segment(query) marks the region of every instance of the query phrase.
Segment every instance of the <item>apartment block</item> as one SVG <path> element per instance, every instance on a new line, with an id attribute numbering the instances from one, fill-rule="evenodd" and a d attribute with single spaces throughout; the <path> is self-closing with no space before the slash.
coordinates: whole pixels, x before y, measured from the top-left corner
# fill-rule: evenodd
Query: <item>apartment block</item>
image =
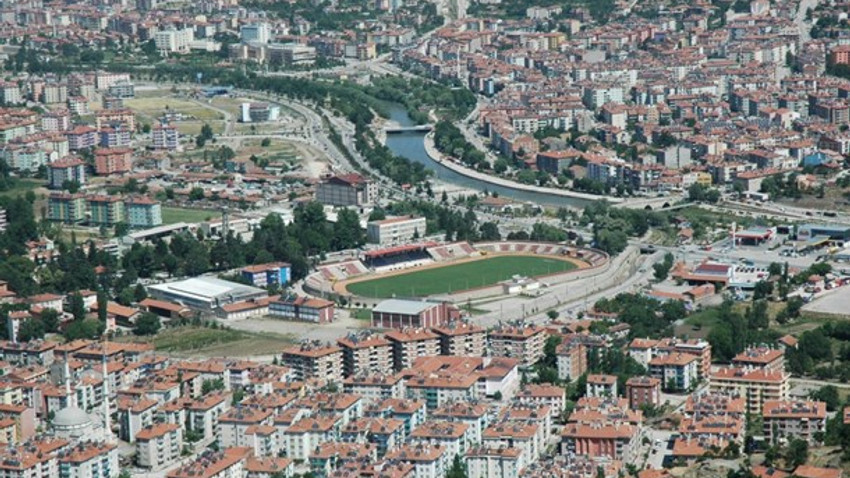
<path id="1" fill-rule="evenodd" d="M 183 430 L 181 425 L 170 423 L 160 423 L 148 427 L 140 431 L 136 436 L 136 462 L 140 467 L 158 469 L 179 459 L 183 449 Z"/>
<path id="2" fill-rule="evenodd" d="M 762 413 L 764 404 L 769 401 L 782 401 L 787 399 L 789 390 L 788 375 L 782 372 L 759 370 L 751 370 L 735 367 L 720 369 L 711 373 L 709 381 L 709 391 L 713 393 L 725 394 L 734 397 L 740 397 L 745 399 L 748 412 L 756 415 Z"/>
<path id="3" fill-rule="evenodd" d="M 487 337 L 486 330 L 469 322 L 461 321 L 452 321 L 442 326 L 434 327 L 431 330 L 439 336 L 441 353 L 443 355 L 458 356 L 472 356 L 477 357 L 484 356 L 486 351 Z"/>
<path id="4" fill-rule="evenodd" d="M 544 328 L 532 325 L 522 326 L 505 325 L 490 331 L 488 338 L 491 355 L 495 357 L 509 357 L 519 359 L 524 366 L 531 366 L 543 357 L 543 349 L 547 335 Z"/>
<path id="5" fill-rule="evenodd" d="M 132 171 L 132 156 L 133 152 L 130 148 L 122 147 L 116 148 L 102 148 L 95 150 L 95 172 L 99 175 L 107 175 L 125 173 Z"/>
<path id="6" fill-rule="evenodd" d="M 628 379 L 626 383 L 626 396 L 629 401 L 629 405 L 632 410 L 640 410 L 643 406 L 658 407 L 661 403 L 660 397 L 661 395 L 661 381 L 659 378 L 644 376 L 636 376 Z"/>
<path id="7" fill-rule="evenodd" d="M 378 335 L 360 332 L 362 333 L 352 333 L 336 342 L 343 350 L 343 372 L 346 377 L 362 374 L 390 374 L 393 370 L 393 344 L 387 339 Z"/>
<path id="8" fill-rule="evenodd" d="M 618 393 L 617 382 L 617 377 L 612 375 L 592 374 L 587 376 L 586 389 L 586 397 L 617 397 Z"/>
<path id="9" fill-rule="evenodd" d="M 373 204 L 378 195 L 378 185 L 372 180 L 358 174 L 348 174 L 329 177 L 325 179 L 317 186 L 316 193 L 316 200 L 322 204 L 336 206 L 350 206 L 361 207 L 367 205 Z M 425 234 L 424 227 L 419 234 Z"/>
<path id="10" fill-rule="evenodd" d="M 50 189 L 62 189 L 66 182 L 75 182 L 79 185 L 86 184 L 86 177 L 85 164 L 80 160 L 76 158 L 69 158 L 65 160 L 56 161 L 48 165 L 48 184 Z"/>
<path id="11" fill-rule="evenodd" d="M 317 379 L 340 383 L 343 377 L 343 356 L 342 349 L 337 346 L 311 342 L 288 348 L 282 352 L 282 364 L 292 369 L 295 380 Z"/>
<path id="12" fill-rule="evenodd" d="M 815 401 L 783 400 L 779 401 L 771 400 L 764 403 L 762 415 L 765 437 L 768 443 L 783 443 L 795 438 L 806 440 L 811 446 L 816 446 L 821 443 L 818 438 L 825 432 L 827 414 L 825 402 Z"/>
<path id="13" fill-rule="evenodd" d="M 107 226 L 111 227 L 119 223 L 125 222 L 125 206 L 122 197 L 118 196 L 93 195 L 87 197 L 88 206 L 90 215 L 89 220 L 90 224 Z"/>
<path id="14" fill-rule="evenodd" d="M 51 193 L 48 197 L 47 214 L 48 220 L 72 224 L 79 223 L 85 220 L 86 216 L 86 198 L 84 194 L 78 193 L 74 194 L 66 193 Z"/>
<path id="15" fill-rule="evenodd" d="M 137 228 L 149 228 L 162 225 L 161 203 L 145 196 L 135 196 L 127 199 L 124 204 L 125 209 L 126 221 L 130 227 Z"/>
<path id="16" fill-rule="evenodd" d="M 426 329 L 403 329 L 401 330 L 394 330 L 385 334 L 386 339 L 392 344 L 393 356 L 393 362 L 395 370 L 400 370 L 412 367 L 416 358 L 421 357 L 434 357 L 440 355 L 440 340 L 438 335 Z"/>

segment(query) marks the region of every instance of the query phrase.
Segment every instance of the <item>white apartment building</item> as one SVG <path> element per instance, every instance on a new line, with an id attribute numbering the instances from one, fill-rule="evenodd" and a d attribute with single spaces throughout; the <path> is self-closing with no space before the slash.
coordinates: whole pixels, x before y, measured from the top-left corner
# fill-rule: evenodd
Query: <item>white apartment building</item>
<path id="1" fill-rule="evenodd" d="M 117 445 L 105 443 L 87 443 L 79 444 L 66 452 L 60 452 L 58 459 L 59 478 L 117 478 L 120 473 L 118 450 Z"/>
<path id="2" fill-rule="evenodd" d="M 477 447 L 469 451 L 466 455 L 466 459 L 468 478 L 517 478 L 520 472 L 526 465 L 520 450 L 512 447 L 508 448 L 499 448 Z"/>
<path id="3" fill-rule="evenodd" d="M 189 51 L 190 44 L 194 39 L 194 30 L 191 28 L 185 28 L 183 29 L 171 29 L 156 32 L 154 36 L 155 45 L 160 54 L 177 53 L 184 53 Z"/>
<path id="4" fill-rule="evenodd" d="M 162 423 L 145 428 L 136 435 L 136 461 L 139 467 L 157 469 L 175 461 L 180 458 L 183 446 L 183 431 L 181 425 L 168 423 Z"/>
<path id="5" fill-rule="evenodd" d="M 423 217 L 403 216 L 367 222 L 367 240 L 372 243 L 383 245 L 404 243 L 426 234 L 426 219 Z"/>

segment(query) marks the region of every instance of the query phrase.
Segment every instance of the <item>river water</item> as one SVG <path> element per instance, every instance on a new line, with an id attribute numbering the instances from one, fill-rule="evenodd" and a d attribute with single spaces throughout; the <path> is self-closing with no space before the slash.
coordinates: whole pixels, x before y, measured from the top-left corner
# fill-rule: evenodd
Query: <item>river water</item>
<path id="1" fill-rule="evenodd" d="M 465 188 L 481 191 L 497 192 L 499 196 L 513 199 L 519 201 L 555 207 L 565 207 L 582 208 L 592 202 L 588 200 L 520 190 L 490 183 L 460 174 L 431 159 L 426 152 L 424 145 L 424 133 L 404 133 L 387 135 L 386 145 L 395 154 L 422 164 L 429 170 L 433 171 L 435 178 L 441 181 Z M 397 122 L 400 126 L 412 126 L 414 123 L 401 105 L 387 103 L 386 107 L 390 120 Z"/>

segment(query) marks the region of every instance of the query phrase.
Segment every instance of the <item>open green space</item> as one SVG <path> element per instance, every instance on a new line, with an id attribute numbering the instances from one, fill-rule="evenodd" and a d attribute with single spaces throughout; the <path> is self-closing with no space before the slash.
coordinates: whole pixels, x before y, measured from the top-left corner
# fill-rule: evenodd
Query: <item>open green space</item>
<path id="1" fill-rule="evenodd" d="M 215 211 L 196 209 L 192 209 L 172 207 L 162 207 L 162 216 L 163 224 L 172 224 L 180 222 L 194 223 L 203 222 L 211 218 L 215 218 L 220 215 Z"/>
<path id="2" fill-rule="evenodd" d="M 151 339 L 144 339 L 151 341 L 157 351 L 178 352 L 191 352 L 195 354 L 213 356 L 237 356 L 258 355 L 278 353 L 280 349 L 294 342 L 292 337 L 268 333 L 257 334 L 229 329 L 187 325 L 164 329 Z M 128 336 L 117 339 L 117 341 L 139 341 L 141 337 Z"/>
<path id="3" fill-rule="evenodd" d="M 45 181 L 36 179 L 15 179 L 11 180 L 11 188 L 1 191 L 0 192 L 0 196 L 7 196 L 12 197 L 26 194 L 26 192 L 33 190 L 33 191 L 45 185 Z"/>
<path id="4" fill-rule="evenodd" d="M 570 262 L 552 258 L 531 256 L 497 256 L 476 261 L 417 271 L 350 284 L 346 288 L 353 294 L 368 297 L 399 297 L 424 296 L 454 292 L 493 285 L 516 275 L 531 277 L 563 272 L 575 269 L 576 265 Z"/>

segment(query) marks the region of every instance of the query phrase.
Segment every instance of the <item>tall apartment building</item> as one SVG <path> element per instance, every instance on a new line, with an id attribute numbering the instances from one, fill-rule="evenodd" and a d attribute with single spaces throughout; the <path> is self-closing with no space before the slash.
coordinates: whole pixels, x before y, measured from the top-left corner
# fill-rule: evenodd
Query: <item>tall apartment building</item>
<path id="1" fill-rule="evenodd" d="M 586 397 L 618 397 L 617 377 L 613 375 L 592 374 L 587 376 L 586 389 Z"/>
<path id="2" fill-rule="evenodd" d="M 80 185 L 85 184 L 86 180 L 85 164 L 80 159 L 74 158 L 67 158 L 69 159 L 52 162 L 48 167 L 48 184 L 50 189 L 61 189 L 66 182 L 76 181 Z"/>
<path id="3" fill-rule="evenodd" d="M 629 405 L 632 410 L 639 410 L 645 405 L 655 407 L 661 404 L 660 398 L 661 394 L 661 381 L 657 378 L 645 376 L 636 376 L 628 379 L 626 383 L 626 396 L 629 402 Z"/>
<path id="4" fill-rule="evenodd" d="M 367 222 L 367 238 L 368 242 L 382 245 L 404 243 L 425 235 L 426 233 L 426 220 L 424 217 L 403 216 Z"/>
<path id="5" fill-rule="evenodd" d="M 114 83 L 108 87 L 108 96 L 116 98 L 135 98 L 135 91 L 134 84 L 128 81 L 120 81 Z"/>
<path id="6" fill-rule="evenodd" d="M 709 391 L 734 397 L 740 397 L 745 399 L 748 412 L 752 414 L 760 414 L 766 402 L 786 400 L 789 392 L 788 375 L 783 372 L 759 370 L 752 370 L 736 367 L 730 367 L 711 372 L 709 379 Z"/>
<path id="7" fill-rule="evenodd" d="M 378 191 L 377 183 L 361 175 L 352 173 L 352 174 L 333 176 L 325 179 L 317 186 L 316 195 L 316 200 L 323 204 L 337 206 L 354 206 L 359 207 L 371 204 L 377 199 Z"/>
<path id="8" fill-rule="evenodd" d="M 132 110 L 125 108 L 123 109 L 102 109 L 96 113 L 96 128 L 99 129 L 108 126 L 112 127 L 121 126 L 125 128 L 129 131 L 135 131 L 136 127 L 136 122 L 135 115 Z"/>
<path id="9" fill-rule="evenodd" d="M 271 29 L 268 23 L 260 22 L 241 26 L 240 31 L 240 38 L 242 42 L 248 43 L 252 42 L 261 43 L 269 43 L 271 36 Z"/>
<path id="10" fill-rule="evenodd" d="M 125 209 L 126 221 L 130 227 L 139 228 L 149 228 L 158 226 L 162 224 L 161 204 L 157 201 L 145 196 L 129 197 L 125 202 Z"/>
<path id="11" fill-rule="evenodd" d="M 141 430 L 136 436 L 136 461 L 139 467 L 157 469 L 179 459 L 183 448 L 183 430 L 181 425 L 170 423 L 159 423 Z"/>
<path id="12" fill-rule="evenodd" d="M 68 96 L 67 85 L 63 83 L 46 83 L 42 90 L 40 99 L 43 104 L 63 104 L 67 102 Z"/>
<path id="13" fill-rule="evenodd" d="M 89 223 L 96 225 L 113 226 L 119 223 L 125 222 L 125 208 L 123 198 L 119 196 L 92 195 L 87 198 L 90 216 Z"/>
<path id="14" fill-rule="evenodd" d="M 183 53 L 188 52 L 190 42 L 194 41 L 194 30 L 191 28 L 177 29 L 171 29 L 159 31 L 154 34 L 154 40 L 157 50 L 162 54 L 167 56 L 168 53 Z"/>
<path id="15" fill-rule="evenodd" d="M 342 349 L 334 345 L 324 345 L 319 343 L 311 342 L 288 348 L 282 352 L 282 364 L 292 369 L 295 380 L 317 379 L 340 383 L 342 381 L 343 361 Z"/>
<path id="16" fill-rule="evenodd" d="M 24 99 L 18 84 L 14 82 L 4 82 L 0 81 L 0 102 L 7 105 L 16 105 L 24 102 Z"/>
<path id="17" fill-rule="evenodd" d="M 362 374 L 390 374 L 393 370 L 393 346 L 391 342 L 382 336 L 366 333 L 353 333 L 337 341 L 343 352 L 343 372 L 346 377 Z"/>
<path id="18" fill-rule="evenodd" d="M 100 148 L 95 151 L 95 170 L 98 175 L 105 175 L 125 173 L 131 171 L 132 167 L 132 157 L 133 151 L 129 148 L 124 147 L 120 148 Z"/>
<path id="19" fill-rule="evenodd" d="M 543 327 L 531 325 L 522 325 L 518 326 L 506 325 L 492 330 L 488 336 L 491 355 L 495 357 L 510 357 L 519 359 L 522 365 L 529 366 L 537 362 L 544 354 L 543 350 L 547 335 Z"/>
<path id="20" fill-rule="evenodd" d="M 65 193 L 51 193 L 48 198 L 47 213 L 48 220 L 62 222 L 68 224 L 73 224 L 81 222 L 86 218 L 86 196 L 80 193 L 75 194 Z"/>
<path id="21" fill-rule="evenodd" d="M 762 347 L 752 347 L 745 350 L 734 357 L 732 361 L 733 366 L 751 370 L 762 370 L 770 372 L 785 372 L 785 367 L 784 350 Z"/>
<path id="22" fill-rule="evenodd" d="M 440 340 L 438 335 L 426 329 L 405 329 L 390 331 L 384 335 L 392 344 L 393 350 L 393 361 L 395 369 L 398 370 L 409 368 L 413 365 L 414 360 L 419 357 L 432 357 L 440 355 Z"/>
<path id="23" fill-rule="evenodd" d="M 179 139 L 179 132 L 175 126 L 169 125 L 156 125 L 152 131 L 152 140 L 154 149 L 174 151 L 178 150 L 180 146 Z"/>
<path id="24" fill-rule="evenodd" d="M 587 349 L 582 342 L 567 340 L 558 345 L 556 349 L 556 355 L 559 380 L 570 381 L 575 380 L 587 371 Z"/>
<path id="25" fill-rule="evenodd" d="M 479 357 L 484 355 L 486 350 L 487 335 L 486 330 L 469 322 L 459 321 L 453 321 L 441 326 L 433 327 L 431 330 L 439 336 L 442 355 L 463 356 L 472 356 Z"/>
<path id="26" fill-rule="evenodd" d="M 130 75 L 127 73 L 119 73 L 103 71 L 98 71 L 95 76 L 95 87 L 99 90 L 107 90 L 112 85 L 119 82 L 130 82 Z"/>
<path id="27" fill-rule="evenodd" d="M 120 473 L 118 450 L 117 445 L 103 442 L 89 442 L 72 447 L 67 453 L 60 454 L 58 461 L 59 472 L 57 476 L 61 478 L 81 478 L 86 477 L 117 478 Z"/>
<path id="28" fill-rule="evenodd" d="M 764 403 L 762 415 L 764 433 L 767 443 L 778 443 L 796 438 L 805 440 L 811 445 L 819 444 L 818 438 L 825 432 L 827 413 L 825 402 L 815 401 L 801 401 L 797 400 L 775 401 L 771 400 Z"/>

